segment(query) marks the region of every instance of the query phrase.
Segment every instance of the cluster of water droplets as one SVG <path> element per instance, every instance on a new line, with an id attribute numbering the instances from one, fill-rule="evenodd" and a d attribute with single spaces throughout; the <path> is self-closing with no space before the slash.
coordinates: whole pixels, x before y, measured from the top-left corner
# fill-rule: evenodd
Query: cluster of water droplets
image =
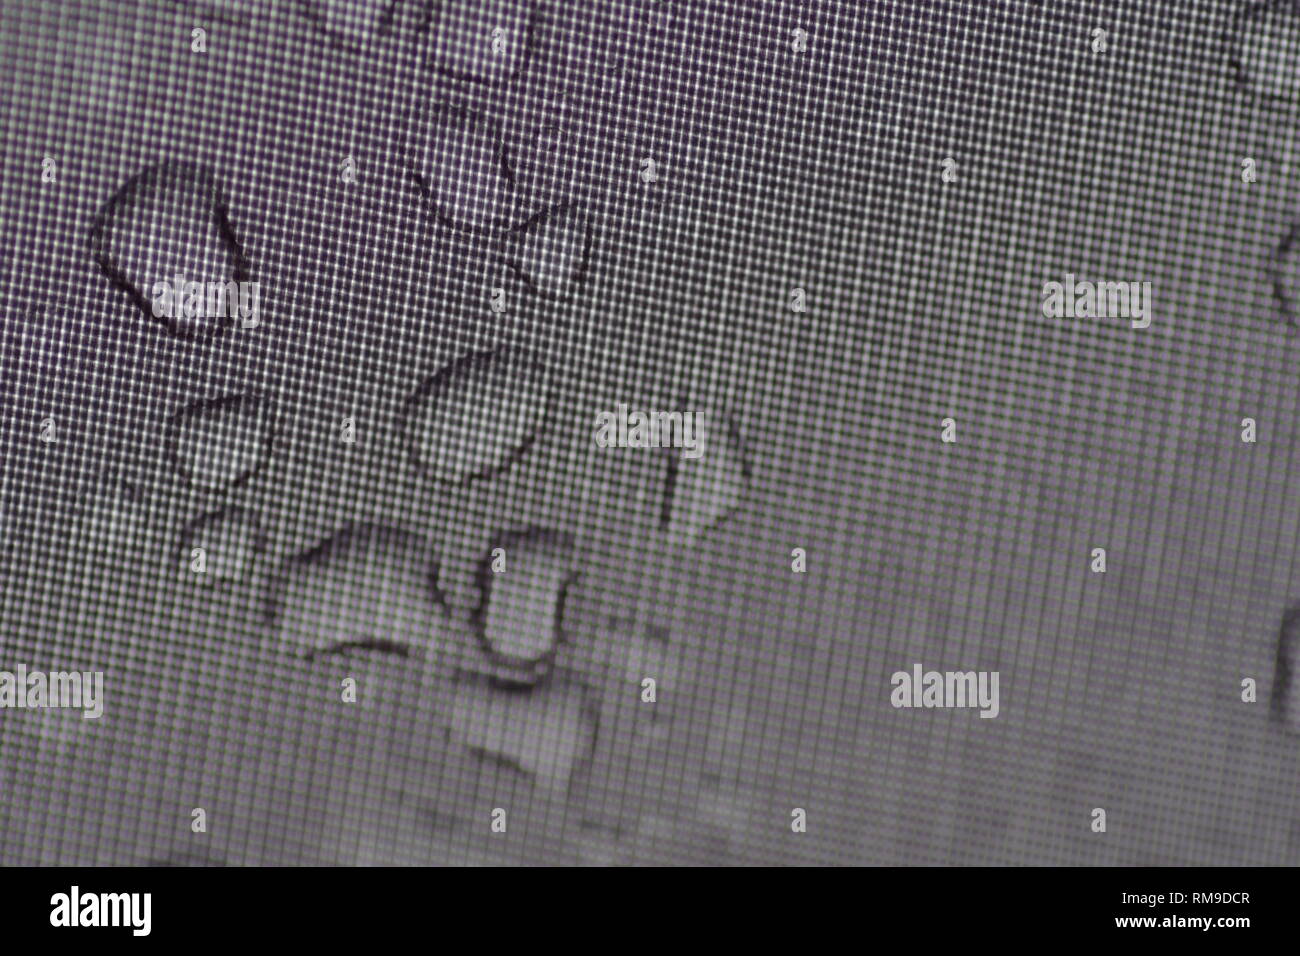
<path id="1" fill-rule="evenodd" d="M 151 501 L 146 484 L 115 468 L 84 493 L 77 532 L 90 553 L 106 556 L 157 546 L 177 578 L 201 589 L 252 587 L 269 635 L 263 651 L 305 668 L 395 666 L 420 675 L 413 687 L 441 686 L 445 699 L 430 711 L 460 746 L 510 763 L 547 790 L 561 795 L 596 740 L 599 709 L 592 701 L 603 681 L 636 686 L 649 671 L 668 679 L 670 630 L 654 624 L 656 594 L 612 626 L 622 654 L 600 666 L 593 654 L 565 661 L 565 604 L 589 557 L 570 528 L 500 527 L 471 570 L 475 601 L 461 608 L 441 593 L 435 543 L 402 527 L 352 522 L 309 547 L 273 560 L 269 544 L 277 518 L 243 492 L 302 441 L 276 387 L 240 387 L 206 395 L 169 411 L 155 445 L 160 466 L 197 507 L 185 515 Z M 591 271 L 597 219 L 607 219 L 613 192 L 599 145 L 601 131 L 583 128 L 572 89 L 598 99 L 622 94 L 623 66 L 607 65 L 557 85 L 530 59 L 534 4 L 501 0 L 451 0 L 432 5 L 415 38 L 425 68 L 457 81 L 541 91 L 533 114 L 495 117 L 480 106 L 431 100 L 416 111 L 396 152 L 432 222 L 487 242 L 490 256 L 520 277 L 531 295 L 562 303 L 574 300 Z M 246 283 L 268 282 L 245 250 L 260 224 L 234 218 L 229 197 L 240 189 L 214 165 L 169 161 L 140 170 L 107 198 L 89 229 L 88 254 L 124 311 L 138 310 L 158 334 L 204 348 L 221 337 L 259 334 L 282 319 L 273 309 L 242 323 L 235 308 L 211 309 L 212 292 L 237 297 Z M 462 354 L 429 373 L 400 404 L 398 467 L 439 488 L 488 483 L 518 467 L 554 427 L 565 392 L 565 372 L 534 348 L 514 344 Z M 751 471 L 736 423 L 708 409 L 713 427 L 707 453 L 698 459 L 666 454 L 658 500 L 645 502 L 662 521 L 650 549 L 656 568 L 740 505 Z M 396 24 L 393 2 L 312 2 L 305 11 L 329 40 L 349 50 L 364 50 Z M 663 167 L 631 168 L 633 183 L 657 198 Z M 171 287 L 175 306 L 159 309 L 159 288 Z M 0 510 L 0 546 L 9 539 L 10 516 Z M 226 6 L 234 16 L 257 11 L 251 3 Z M 189 309 L 184 281 L 199 295 Z"/>

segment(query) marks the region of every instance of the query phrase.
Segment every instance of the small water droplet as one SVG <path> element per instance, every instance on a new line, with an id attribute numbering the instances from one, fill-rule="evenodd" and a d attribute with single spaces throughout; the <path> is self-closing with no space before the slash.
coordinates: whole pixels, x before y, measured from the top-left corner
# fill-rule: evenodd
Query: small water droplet
<path id="1" fill-rule="evenodd" d="M 406 440 L 414 462 L 439 481 L 457 483 L 503 470 L 529 447 L 550 417 L 551 399 L 548 370 L 521 350 L 509 348 L 490 352 L 471 353 L 443 368 L 408 398 L 405 425 Z"/>
<path id="2" fill-rule="evenodd" d="M 288 559 L 268 590 L 268 615 L 276 622 L 282 644 L 303 656 L 376 652 L 402 655 L 423 651 L 432 638 L 434 616 L 440 615 L 442 601 L 436 586 L 437 568 L 425 540 L 395 528 L 364 525 L 345 529 L 312 550 Z"/>
<path id="3" fill-rule="evenodd" d="M 526 693 L 496 689 L 486 681 L 469 680 L 459 683 L 452 707 L 451 731 L 454 739 L 466 746 L 515 765 L 553 792 L 565 792 L 575 767 L 592 753 L 597 723 L 593 709 L 587 704 L 583 687 L 571 681 L 560 680 Z"/>
<path id="4" fill-rule="evenodd" d="M 1293 606 L 1284 614 L 1280 630 L 1272 695 L 1272 705 L 1274 717 L 1291 734 L 1300 734 L 1300 606 Z"/>
<path id="5" fill-rule="evenodd" d="M 668 480 L 663 511 L 669 535 L 683 541 L 694 541 L 707 529 L 717 524 L 739 507 L 750 481 L 750 467 L 739 431 L 731 416 L 717 416 L 705 410 L 702 414 L 705 426 L 696 433 L 703 452 L 695 459 L 685 457 L 681 448 L 666 449 L 669 459 Z"/>
<path id="6" fill-rule="evenodd" d="M 242 394 L 193 403 L 172 417 L 167 430 L 167 451 L 183 477 L 193 486 L 210 491 L 222 490 L 245 481 L 269 459 L 273 433 L 269 403 L 257 395 Z"/>
<path id="7" fill-rule="evenodd" d="M 593 239 L 589 217 L 577 206 L 566 206 L 534 218 L 512 236 L 504 260 L 522 276 L 535 291 L 552 298 L 565 299 L 572 295 L 585 276 Z"/>
<path id="8" fill-rule="evenodd" d="M 544 531 L 531 530 L 503 536 L 493 543 L 493 549 L 500 548 L 505 552 L 506 571 L 493 573 L 491 550 L 481 562 L 478 577 L 480 604 L 474 616 L 475 626 L 484 645 L 503 670 L 497 677 L 529 684 L 541 676 L 554 653 L 561 636 L 561 618 L 566 590 L 574 578 L 572 541 L 566 536 Z"/>
<path id="9" fill-rule="evenodd" d="M 1287 100 L 1300 96 L 1300 74 L 1297 70 L 1300 56 L 1297 51 L 1297 43 L 1300 39 L 1300 18 L 1291 2 L 1259 4 L 1242 10 L 1236 23 L 1234 43 L 1236 65 L 1240 82 L 1255 94 L 1266 99 Z"/>

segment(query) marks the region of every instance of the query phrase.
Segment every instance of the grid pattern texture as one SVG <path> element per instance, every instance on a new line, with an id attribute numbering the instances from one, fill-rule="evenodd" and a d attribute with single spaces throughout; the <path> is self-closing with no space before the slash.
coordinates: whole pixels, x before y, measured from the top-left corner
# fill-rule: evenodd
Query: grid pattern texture
<path id="1" fill-rule="evenodd" d="M 598 0 L 0 0 L 0 480 L 0 670 L 103 672 L 103 711 L 0 708 L 0 864 L 1275 864 L 1300 862 L 1300 654 L 1288 610 L 1300 597 L 1294 229 L 1300 195 L 1300 10 L 1290 2 L 713 2 Z M 925 669 L 999 672 L 1000 714 L 891 706 L 891 674 Z M 1045 314 L 1045 282 L 1150 282 L 1149 322 Z M 594 441 L 598 416 L 624 410 L 691 413 L 703 453 Z"/>

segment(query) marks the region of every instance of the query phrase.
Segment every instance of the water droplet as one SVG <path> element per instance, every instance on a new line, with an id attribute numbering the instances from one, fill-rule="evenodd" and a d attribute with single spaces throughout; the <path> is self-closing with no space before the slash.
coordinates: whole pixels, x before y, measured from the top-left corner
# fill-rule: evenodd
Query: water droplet
<path id="1" fill-rule="evenodd" d="M 1293 225 L 1274 251 L 1270 263 L 1270 269 L 1279 312 L 1283 320 L 1293 325 L 1300 325 L 1300 223 Z"/>
<path id="2" fill-rule="evenodd" d="M 354 51 L 364 50 L 377 35 L 391 22 L 395 9 L 395 0 L 308 0 L 305 4 L 308 16 L 335 42 Z"/>
<path id="3" fill-rule="evenodd" d="M 443 0 L 431 23 L 426 50 L 426 66 L 449 76 L 481 82 L 498 83 L 518 75 L 528 54 L 530 20 L 532 3 L 527 0 Z"/>
<path id="4" fill-rule="evenodd" d="M 156 283 L 172 283 L 179 275 L 186 282 L 219 283 L 242 282 L 248 279 L 248 265 L 229 221 L 226 203 L 212 171 L 195 163 L 173 162 L 149 168 L 128 181 L 104 206 L 93 225 L 89 241 L 91 253 L 106 276 L 129 295 L 145 315 L 166 325 L 176 336 L 205 338 L 235 321 L 227 314 L 191 318 L 154 315 L 153 301 Z"/>
<path id="5" fill-rule="evenodd" d="M 405 656 L 423 651 L 432 638 L 435 617 L 442 614 L 442 602 L 436 586 L 437 568 L 425 540 L 397 529 L 364 525 L 347 528 L 312 550 L 288 559 L 270 587 L 268 609 L 285 646 L 304 656 L 381 652 Z"/>
<path id="6" fill-rule="evenodd" d="M 506 468 L 529 447 L 550 416 L 549 371 L 521 350 L 509 348 L 496 351 L 472 353 L 443 368 L 417 390 L 407 403 L 405 434 L 414 461 L 439 481 L 456 483 L 488 475 Z"/>
<path id="7" fill-rule="evenodd" d="M 1269 99 L 1292 99 L 1300 95 L 1300 46 L 1300 20 L 1292 2 L 1267 3 L 1244 9 L 1237 20 L 1234 48 L 1239 81 L 1256 95 Z"/>
<path id="8" fill-rule="evenodd" d="M 531 220 L 510 237 L 510 242 L 505 254 L 505 261 L 522 276 L 535 291 L 550 297 L 564 299 L 572 295 L 585 276 L 593 239 L 589 218 L 577 206 L 567 206 L 543 214 Z"/>
<path id="9" fill-rule="evenodd" d="M 1293 734 L 1300 734 L 1300 607 L 1293 607 L 1284 615 L 1280 631 L 1272 698 L 1273 714 L 1286 730 Z"/>
<path id="10" fill-rule="evenodd" d="M 667 449 L 669 467 L 663 514 L 670 537 L 690 542 L 725 518 L 738 507 L 748 487 L 751 471 L 739 431 L 730 415 L 719 417 L 705 410 L 702 414 L 704 426 L 696 430 L 702 453 L 695 459 L 685 457 L 683 449 Z"/>
<path id="11" fill-rule="evenodd" d="M 572 681 L 562 680 L 525 693 L 496 689 L 485 681 L 469 680 L 458 684 L 452 711 L 451 727 L 453 738 L 468 747 L 514 764 L 526 773 L 533 775 L 541 785 L 555 792 L 566 790 L 573 771 L 593 750 L 596 730 L 596 719 L 581 687 Z"/>
<path id="12" fill-rule="evenodd" d="M 221 490 L 243 482 L 269 459 L 273 435 L 270 407 L 266 399 L 250 394 L 242 394 L 193 403 L 180 411 L 170 421 L 167 431 L 167 452 L 184 478 L 195 487 L 211 491 Z"/>
<path id="13" fill-rule="evenodd" d="M 508 225 L 514 203 L 511 175 L 505 161 L 504 147 L 498 130 L 493 122 L 480 114 L 444 103 L 435 105 L 421 112 L 415 124 L 415 139 L 410 164 L 420 190 L 433 205 L 439 218 L 450 225 L 467 230 L 491 231 Z"/>
<path id="14" fill-rule="evenodd" d="M 201 516 L 189 524 L 182 537 L 183 545 L 180 560 L 184 575 L 190 579 L 201 579 L 211 582 L 237 581 L 251 573 L 257 557 L 265 548 L 265 538 L 256 515 L 247 509 L 232 506 Z M 202 549 L 202 572 L 194 571 L 194 549 Z"/>
<path id="15" fill-rule="evenodd" d="M 505 571 L 496 574 L 491 567 L 493 559 L 491 552 L 484 558 L 479 570 L 480 604 L 474 616 L 476 629 L 493 658 L 504 669 L 495 676 L 508 680 L 531 684 L 541 676 L 553 655 L 561 635 L 560 626 L 566 589 L 574 578 L 572 541 L 565 536 L 543 531 L 532 530 L 504 536 L 495 541 L 492 547 L 504 550 Z"/>

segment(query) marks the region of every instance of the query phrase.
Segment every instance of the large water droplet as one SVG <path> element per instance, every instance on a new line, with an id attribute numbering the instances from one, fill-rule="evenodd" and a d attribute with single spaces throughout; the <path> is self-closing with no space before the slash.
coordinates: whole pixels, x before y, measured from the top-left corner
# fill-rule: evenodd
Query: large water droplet
<path id="1" fill-rule="evenodd" d="M 488 231 L 504 227 L 510 219 L 514 202 L 511 174 L 506 164 L 503 144 L 496 125 L 480 114 L 447 104 L 437 104 L 422 111 L 416 119 L 412 154 L 409 161 L 421 191 L 433 205 L 438 218 L 460 229 Z"/>
<path id="2" fill-rule="evenodd" d="M 566 589 L 575 576 L 573 546 L 567 536 L 541 531 L 528 531 L 499 538 L 479 568 L 480 603 L 474 617 L 475 626 L 485 646 L 502 670 L 498 677 L 530 684 L 541 676 L 553 655 L 561 634 L 561 618 Z M 504 570 L 498 573 L 491 570 L 498 557 Z"/>
<path id="3" fill-rule="evenodd" d="M 443 368 L 416 391 L 407 404 L 405 432 L 409 450 L 416 463 L 438 480 L 453 483 L 484 476 L 506 468 L 529 447 L 550 416 L 549 371 L 520 349 L 509 348 L 497 351 L 472 353 Z"/>
<path id="4" fill-rule="evenodd" d="M 443 0 L 434 14 L 428 34 L 425 65 L 446 75 L 480 82 L 497 83 L 515 76 L 522 68 L 527 56 L 532 3 L 527 0 Z"/>
<path id="5" fill-rule="evenodd" d="M 396 529 L 377 526 L 358 526 L 344 530 L 311 551 L 288 559 L 270 588 L 269 609 L 285 647 L 305 656 L 373 651 L 388 652 L 403 656 L 423 651 L 432 639 L 435 616 L 442 615 L 441 599 L 436 586 L 437 570 L 431 551 L 423 539 Z"/>
<path id="6" fill-rule="evenodd" d="M 498 689 L 483 681 L 471 680 L 459 683 L 452 709 L 452 737 L 466 746 L 514 764 L 551 791 L 565 791 L 575 767 L 593 751 L 597 720 L 579 685 L 562 680 L 526 693 Z"/>
<path id="7" fill-rule="evenodd" d="M 578 206 L 567 206 L 537 216 L 511 236 L 505 254 L 505 261 L 522 276 L 535 291 L 550 297 L 566 299 L 574 292 L 585 276 L 593 238 L 589 217 Z"/>
<path id="8" fill-rule="evenodd" d="M 172 418 L 167 429 L 167 452 L 185 479 L 198 488 L 213 491 L 231 487 L 247 479 L 269 458 L 273 434 L 269 403 L 258 395 L 242 394 L 194 403 L 183 409 Z"/>
<path id="9" fill-rule="evenodd" d="M 193 163 L 173 162 L 147 169 L 127 182 L 105 205 L 92 228 L 89 241 L 91 253 L 111 282 L 127 292 L 145 315 L 166 325 L 176 335 L 201 338 L 215 333 L 233 322 L 228 309 L 216 314 L 204 308 L 201 315 L 187 319 L 181 312 L 154 316 L 154 291 L 162 292 L 160 283 L 173 283 L 179 277 L 188 282 L 215 283 L 246 282 L 249 267 L 229 221 L 226 202 L 211 170 Z"/>

